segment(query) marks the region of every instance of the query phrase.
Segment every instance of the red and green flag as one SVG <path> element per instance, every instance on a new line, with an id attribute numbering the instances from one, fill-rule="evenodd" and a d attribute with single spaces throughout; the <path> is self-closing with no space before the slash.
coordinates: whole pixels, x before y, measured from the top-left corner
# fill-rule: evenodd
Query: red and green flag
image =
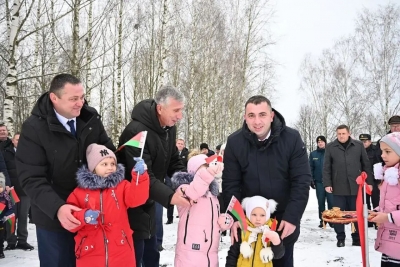
<path id="1" fill-rule="evenodd" d="M 232 196 L 231 200 L 228 206 L 227 212 L 229 212 L 234 219 L 239 222 L 241 227 L 242 231 L 247 231 L 247 227 L 248 227 L 245 214 L 242 206 L 241 205 L 241 204 L 235 196 Z"/>
<path id="2" fill-rule="evenodd" d="M 7 219 L 8 227 L 6 228 L 10 229 L 10 232 L 9 233 L 11 234 L 15 232 L 15 215 L 11 216 Z"/>
<path id="3" fill-rule="evenodd" d="M 144 131 L 140 132 L 129 140 L 124 144 L 119 147 L 116 151 L 117 152 L 126 146 L 129 146 L 143 149 L 145 144 L 145 142 L 147 135 L 147 131 Z"/>
<path id="4" fill-rule="evenodd" d="M 12 201 L 12 202 L 14 206 L 17 202 L 20 202 L 20 200 L 14 188 L 12 188 L 9 193 L 11 201 Z"/>
<path id="5" fill-rule="evenodd" d="M 4 203 L 0 203 L 0 214 L 3 212 L 6 206 Z"/>

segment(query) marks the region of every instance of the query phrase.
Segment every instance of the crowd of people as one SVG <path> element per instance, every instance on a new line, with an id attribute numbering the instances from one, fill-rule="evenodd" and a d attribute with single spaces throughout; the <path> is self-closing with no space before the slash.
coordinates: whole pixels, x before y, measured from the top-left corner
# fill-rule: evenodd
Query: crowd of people
<path id="1" fill-rule="evenodd" d="M 185 96 L 173 86 L 162 86 L 153 99 L 146 99 L 136 104 L 132 110 L 130 123 L 121 131 L 118 151 L 106 132 L 99 113 L 86 102 L 82 83 L 78 78 L 68 74 L 59 74 L 52 79 L 49 91 L 40 96 L 27 120 L 23 123 L 21 131 L 9 139 L 6 125 L 0 125 L 0 172 L 4 173 L 4 178 L 0 177 L 0 204 L 4 202 L 5 210 L 16 217 L 16 232 L 8 231 L 0 223 L 0 258 L 5 256 L 3 249 L 37 250 L 41 267 L 75 267 L 118 266 L 159 267 L 163 232 L 162 211 L 167 208 L 167 224 L 174 223 L 174 207 L 176 206 L 179 220 L 175 253 L 175 266 L 217 267 L 220 237 L 229 231 L 232 243 L 227 255 L 226 267 L 258 266 L 294 267 L 293 249 L 301 231 L 300 222 L 309 198 L 310 187 L 316 190 L 319 205 L 320 227 L 324 224 L 321 217 L 327 199 L 328 208 L 335 206 L 345 210 L 354 210 L 357 190 L 356 178 L 364 170 L 368 175 L 367 181 L 373 192 L 370 209 L 374 209 L 375 218 L 371 221 L 381 235 L 377 240 L 376 249 L 382 253 L 382 266 L 400 266 L 400 258 L 394 248 L 387 245 L 387 232 L 400 227 L 400 219 L 397 187 L 400 147 L 400 116 L 393 116 L 389 122 L 391 130 L 374 148 L 369 134 L 360 135 L 361 142 L 351 138 L 349 126 L 341 125 L 336 128 L 337 139 L 328 144 L 324 136 L 317 137 L 317 150 L 308 154 L 299 132 L 287 126 L 284 117 L 272 107 L 270 100 L 260 95 L 250 97 L 244 105 L 244 119 L 242 127 L 228 136 L 226 141 L 212 149 L 205 142 L 189 152 L 184 139 L 178 138 L 176 124 L 182 119 L 185 102 Z M 28 216 L 36 226 L 38 248 L 27 243 Z M 121 146 L 143 132 L 148 133 L 143 146 Z M 338 247 L 345 246 L 345 233 L 343 225 L 334 224 Z M 9 202 L 9 192 L 14 188 L 21 201 L 14 205 Z M 357 230 L 352 235 L 352 245 L 360 246 L 360 239 Z"/>

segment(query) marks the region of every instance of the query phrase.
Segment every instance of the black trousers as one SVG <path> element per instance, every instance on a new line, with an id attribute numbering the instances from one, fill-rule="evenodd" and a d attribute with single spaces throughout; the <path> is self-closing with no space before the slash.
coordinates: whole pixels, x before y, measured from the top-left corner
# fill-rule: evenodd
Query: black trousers
<path id="1" fill-rule="evenodd" d="M 356 209 L 356 197 L 358 196 L 348 196 L 334 195 L 333 197 L 334 207 L 338 207 L 343 211 L 355 211 Z M 346 237 L 344 224 L 334 224 L 334 229 L 336 233 L 337 239 L 338 240 L 344 240 Z M 355 232 L 351 234 L 353 240 L 357 241 L 360 239 L 358 229 L 358 224 L 354 223 L 356 231 Z"/>

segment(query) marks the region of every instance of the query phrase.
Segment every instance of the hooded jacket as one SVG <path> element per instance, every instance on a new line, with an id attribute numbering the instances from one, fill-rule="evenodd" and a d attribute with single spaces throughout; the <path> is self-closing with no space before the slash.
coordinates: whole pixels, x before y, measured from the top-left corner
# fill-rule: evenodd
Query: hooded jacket
<path id="1" fill-rule="evenodd" d="M 377 236 L 375 243 L 375 249 L 380 252 L 385 254 L 394 259 L 400 260 L 399 250 L 400 250 L 400 184 L 398 183 L 400 176 L 399 167 L 399 163 L 395 167 L 397 170 L 397 184 L 391 185 L 384 179 L 380 187 L 380 193 L 379 212 L 390 213 L 393 219 L 393 223 L 389 222 L 385 222 L 378 227 Z M 396 177 L 393 179 L 396 180 Z M 383 169 L 387 169 L 386 167 Z"/>
<path id="2" fill-rule="evenodd" d="M 250 258 L 244 258 L 240 251 L 240 244 L 245 241 L 248 242 L 251 232 L 249 229 L 243 236 L 238 232 L 239 241 L 234 243 L 230 248 L 228 252 L 226 263 L 225 267 L 272 267 L 274 262 L 263 263 L 260 257 L 260 253 L 263 248 L 263 244 L 262 239 L 263 233 L 257 234 L 257 240 L 250 245 L 253 250 L 253 252 Z M 269 242 L 267 244 L 272 250 L 274 254 L 273 259 L 278 259 L 282 258 L 285 252 L 285 249 L 282 242 L 276 246 Z M 271 218 L 264 224 L 271 227 L 273 221 Z M 246 217 L 247 224 L 252 228 L 256 228 Z"/>
<path id="3" fill-rule="evenodd" d="M 119 139 L 119 144 L 123 144 L 142 131 L 147 131 L 147 136 L 143 153 L 143 158 L 148 168 L 148 172 L 150 179 L 150 199 L 142 206 L 128 210 L 131 229 L 135 232 L 134 239 L 149 239 L 156 233 L 155 214 L 155 201 L 168 208 L 174 191 L 163 183 L 166 176 L 172 177 L 173 173 L 186 170 L 185 166 L 182 164 L 176 144 L 176 126 L 162 128 L 156 113 L 156 102 L 151 99 L 141 101 L 132 109 L 132 121 L 126 126 Z M 140 156 L 141 150 L 134 147 L 126 146 L 117 154 L 118 160 L 126 166 L 127 170 L 131 170 L 136 163 L 132 158 Z M 130 177 L 128 172 L 126 177 Z"/>
<path id="4" fill-rule="evenodd" d="M 258 140 L 256 135 L 249 130 L 245 121 L 242 128 L 229 136 L 224 154 L 224 169 L 222 177 L 222 193 L 224 197 L 224 203 L 229 203 L 233 194 L 240 202 L 243 198 L 257 195 L 262 196 L 268 199 L 274 199 L 279 204 L 273 216 L 280 222 L 284 220 L 296 226 L 296 231 L 284 239 L 284 245 L 293 244 L 298 238 L 300 231 L 300 220 L 306 207 L 308 201 L 311 178 L 310 168 L 305 147 L 298 131 L 286 126 L 284 119 L 280 113 L 273 109 L 275 115 L 271 127 L 271 136 L 261 144 Z"/>
<path id="5" fill-rule="evenodd" d="M 212 175 L 205 168 L 201 168 L 194 176 L 192 174 L 179 172 L 172 177 L 172 188 L 177 190 L 182 190 L 186 196 L 196 202 L 190 207 L 185 207 L 177 206 L 180 219 L 178 225 L 178 230 L 175 254 L 174 267 L 218 267 L 218 249 L 220 241 L 220 232 L 226 230 L 231 226 L 232 222 L 226 225 L 218 223 L 220 216 L 220 208 L 217 196 L 218 194 L 218 186 Z"/>
<path id="6" fill-rule="evenodd" d="M 23 123 L 15 159 L 18 178 L 22 188 L 31 201 L 32 222 L 47 230 L 63 230 L 57 217 L 58 209 L 62 206 L 69 195 L 77 186 L 75 176 L 79 167 L 86 163 L 86 149 L 90 144 L 95 143 L 104 145 L 111 150 L 115 150 L 111 140 L 105 131 L 99 115 L 96 110 L 84 104 L 79 115 L 76 120 L 77 130 L 77 139 L 61 124 L 57 118 L 47 92 L 40 97 L 33 109 L 30 117 Z"/>
<path id="7" fill-rule="evenodd" d="M 73 214 L 82 224 L 70 232 L 78 232 L 75 236 L 75 253 L 77 260 L 77 267 L 81 267 L 94 266 L 98 267 L 103 266 L 107 267 L 136 266 L 133 240 L 126 210 L 129 207 L 134 207 L 144 204 L 148 198 L 149 190 L 149 178 L 146 172 L 139 176 L 138 186 L 134 181 L 132 184 L 124 180 L 125 170 L 123 166 L 119 164 L 116 171 L 105 178 L 97 175 L 89 171 L 85 166 L 79 169 L 77 173 L 77 178 L 78 186 L 67 199 L 67 203 L 74 205 L 82 209 L 82 210 Z M 94 225 L 85 223 L 84 213 L 89 209 L 101 211 L 97 220 L 98 224 Z M 136 181 L 136 173 L 132 170 L 132 180 Z"/>

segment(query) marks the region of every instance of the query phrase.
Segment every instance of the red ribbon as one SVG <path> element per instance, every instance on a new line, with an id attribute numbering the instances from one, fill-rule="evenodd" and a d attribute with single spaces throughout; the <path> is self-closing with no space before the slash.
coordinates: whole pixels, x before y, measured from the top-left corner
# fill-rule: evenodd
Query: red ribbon
<path id="1" fill-rule="evenodd" d="M 359 232 L 360 241 L 362 253 L 362 257 L 363 267 L 367 267 L 366 265 L 366 261 L 365 248 L 367 240 L 365 240 L 365 228 L 363 214 L 363 187 L 366 182 L 367 176 L 366 172 L 362 172 L 360 176 L 357 177 L 356 181 L 359 186 L 356 202 L 356 206 L 357 220 Z M 371 191 L 370 187 L 366 184 L 366 194 L 371 195 Z"/>

